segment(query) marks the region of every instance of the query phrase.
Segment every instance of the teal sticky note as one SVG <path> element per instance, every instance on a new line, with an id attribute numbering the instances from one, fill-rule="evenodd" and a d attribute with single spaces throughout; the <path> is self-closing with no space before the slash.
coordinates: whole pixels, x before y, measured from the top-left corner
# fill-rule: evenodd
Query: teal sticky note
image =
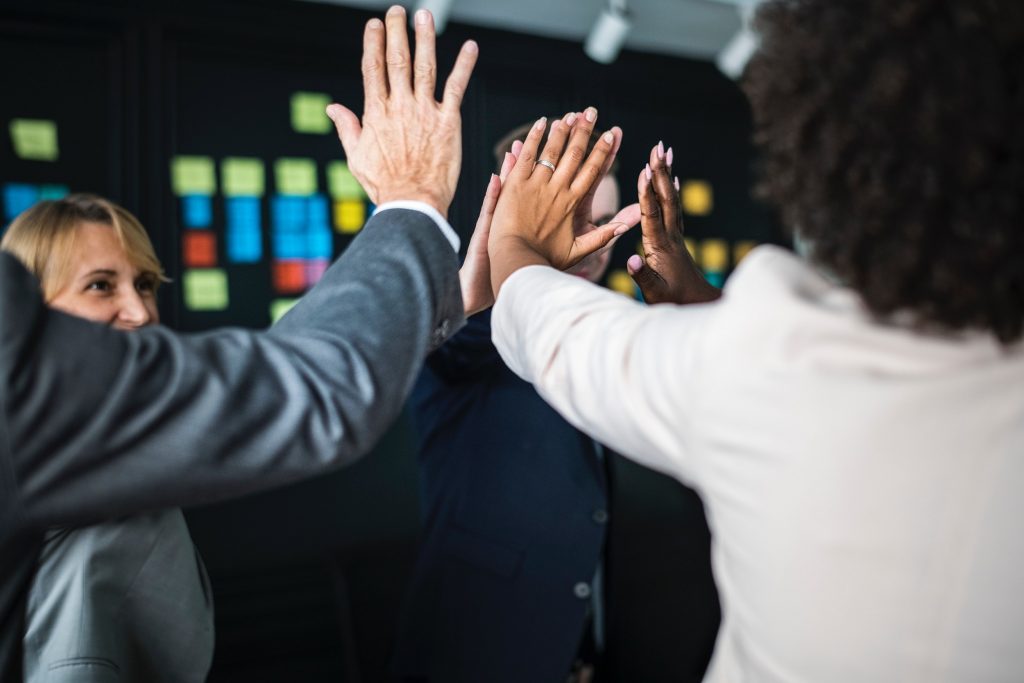
<path id="1" fill-rule="evenodd" d="M 275 324 L 293 307 L 298 303 L 299 299 L 295 298 L 287 298 L 283 299 L 276 299 L 271 301 L 270 310 L 271 324 Z"/>
<path id="2" fill-rule="evenodd" d="M 291 97 L 290 103 L 292 128 L 297 132 L 308 134 L 322 134 L 330 132 L 334 129 L 333 123 L 326 114 L 326 108 L 331 102 L 330 96 L 324 93 L 310 92 L 296 92 Z"/>
<path id="3" fill-rule="evenodd" d="M 172 187 L 175 194 L 179 196 L 188 195 L 213 195 L 216 191 L 216 180 L 213 160 L 209 157 L 203 156 L 174 156 L 171 161 Z"/>
<path id="4" fill-rule="evenodd" d="M 184 301 L 187 308 L 194 311 L 217 311 L 227 309 L 229 302 L 227 274 L 223 269 L 191 269 L 185 271 L 183 278 Z"/>
<path id="5" fill-rule="evenodd" d="M 317 169 L 316 164 L 312 159 L 304 158 L 280 158 L 275 163 L 275 176 L 277 192 L 281 194 L 308 196 L 316 193 L 318 185 L 317 180 Z"/>
<path id="6" fill-rule="evenodd" d="M 59 154 L 57 128 L 55 121 L 42 119 L 13 119 L 9 125 L 9 129 L 15 154 L 22 159 L 40 161 L 57 161 Z"/>
<path id="7" fill-rule="evenodd" d="M 39 200 L 58 200 L 64 198 L 69 194 L 69 190 L 67 186 L 61 185 L 48 184 L 39 186 Z"/>
<path id="8" fill-rule="evenodd" d="M 235 157 L 228 157 L 221 162 L 222 184 L 222 189 L 225 196 L 241 196 L 258 197 L 263 195 L 265 190 L 265 170 L 263 161 L 257 158 Z"/>
<path id="9" fill-rule="evenodd" d="M 333 161 L 328 163 L 327 170 L 328 189 L 331 197 L 337 200 L 362 200 L 367 197 L 366 193 L 347 165 L 345 161 Z"/>

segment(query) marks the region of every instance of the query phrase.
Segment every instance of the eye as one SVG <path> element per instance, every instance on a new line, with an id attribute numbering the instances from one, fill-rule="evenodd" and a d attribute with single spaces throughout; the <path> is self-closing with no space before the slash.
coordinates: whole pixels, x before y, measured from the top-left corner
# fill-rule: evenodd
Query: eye
<path id="1" fill-rule="evenodd" d="M 157 282 L 155 278 L 150 276 L 142 276 L 136 282 L 136 288 L 139 293 L 145 295 L 150 295 L 154 294 L 157 287 Z"/>
<path id="2" fill-rule="evenodd" d="M 113 289 L 113 284 L 108 280 L 104 279 L 100 279 L 89 282 L 86 287 L 86 291 L 95 291 L 103 293 L 110 293 Z"/>

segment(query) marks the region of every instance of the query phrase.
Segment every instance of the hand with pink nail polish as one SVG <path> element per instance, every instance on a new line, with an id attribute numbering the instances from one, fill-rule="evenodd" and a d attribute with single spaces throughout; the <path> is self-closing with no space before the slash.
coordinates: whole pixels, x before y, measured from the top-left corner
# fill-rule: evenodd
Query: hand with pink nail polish
<path id="1" fill-rule="evenodd" d="M 678 181 L 674 183 L 670 175 L 670 165 L 674 157 L 671 146 L 666 153 L 660 141 L 651 151 L 649 162 L 640 173 L 638 179 L 638 194 L 640 206 L 643 254 L 631 256 L 627 262 L 627 270 L 640 288 L 646 302 L 684 304 L 711 301 L 720 297 L 720 290 L 709 284 L 694 262 L 685 245 L 681 203 Z"/>

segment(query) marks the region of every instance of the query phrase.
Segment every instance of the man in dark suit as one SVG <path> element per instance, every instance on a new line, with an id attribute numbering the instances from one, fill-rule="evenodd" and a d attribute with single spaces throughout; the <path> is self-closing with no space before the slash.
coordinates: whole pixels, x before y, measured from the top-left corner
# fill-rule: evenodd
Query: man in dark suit
<path id="1" fill-rule="evenodd" d="M 470 41 L 461 50 L 441 103 L 434 101 L 434 31 L 430 13 L 417 15 L 416 79 L 412 75 L 404 9 L 393 7 L 384 22 L 373 18 L 366 26 L 363 62 L 366 104 L 363 120 L 338 104 L 329 108 L 353 171 L 380 209 L 322 281 L 277 326 L 260 334 L 237 329 L 184 337 L 156 327 L 129 335 L 45 308 L 36 281 L 11 255 L 0 256 L 0 681 L 19 681 L 25 594 L 46 526 L 81 525 L 147 510 L 213 501 L 295 481 L 348 463 L 369 450 L 400 410 L 425 353 L 462 325 L 463 312 L 456 266 L 457 239 L 444 217 L 455 190 L 461 155 L 460 102 L 475 61 L 477 46 Z"/>
<path id="2" fill-rule="evenodd" d="M 693 585 L 682 587 L 671 581 L 645 592 L 670 609 L 695 594 L 698 607 L 656 627 L 680 638 L 653 636 L 606 589 L 611 577 L 620 588 L 630 575 L 606 556 L 606 538 L 611 520 L 609 466 L 615 455 L 567 423 L 505 365 L 491 341 L 490 311 L 471 316 L 465 328 L 428 357 L 409 402 L 420 439 L 419 459 L 423 529 L 420 551 L 405 605 L 395 657 L 395 671 L 400 681 L 439 683 L 563 683 L 567 680 L 609 680 L 633 660 L 628 644 L 607 642 L 628 623 L 631 637 L 651 640 L 644 654 L 662 672 L 650 681 L 688 680 L 693 671 L 699 680 L 709 659 L 718 623 L 717 597 L 711 577 L 708 534 L 699 500 L 692 491 L 672 491 L 689 499 L 690 506 L 668 516 L 667 526 L 685 531 L 684 548 L 659 559 L 679 576 L 697 577 Z M 620 211 L 619 188 L 610 165 L 576 226 L 579 235 L 595 224 L 639 221 L 637 204 Z M 584 259 L 568 271 L 594 282 L 601 281 L 609 262 L 610 249 Z M 486 199 L 462 272 L 464 282 L 480 264 L 474 261 L 482 232 L 486 234 L 489 206 Z M 499 165 L 519 153 L 512 141 L 526 137 L 532 123 L 510 133 L 494 148 Z M 646 596 L 642 586 L 630 598 Z M 614 656 L 605 667 L 604 653 Z"/>

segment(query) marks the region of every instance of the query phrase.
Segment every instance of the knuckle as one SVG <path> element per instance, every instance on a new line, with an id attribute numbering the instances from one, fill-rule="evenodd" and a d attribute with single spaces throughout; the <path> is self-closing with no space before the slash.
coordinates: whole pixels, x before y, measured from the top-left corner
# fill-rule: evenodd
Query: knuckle
<path id="1" fill-rule="evenodd" d="M 582 161 L 584 157 L 584 151 L 581 147 L 573 146 L 568 149 L 566 156 L 574 163 L 578 163 Z"/>

